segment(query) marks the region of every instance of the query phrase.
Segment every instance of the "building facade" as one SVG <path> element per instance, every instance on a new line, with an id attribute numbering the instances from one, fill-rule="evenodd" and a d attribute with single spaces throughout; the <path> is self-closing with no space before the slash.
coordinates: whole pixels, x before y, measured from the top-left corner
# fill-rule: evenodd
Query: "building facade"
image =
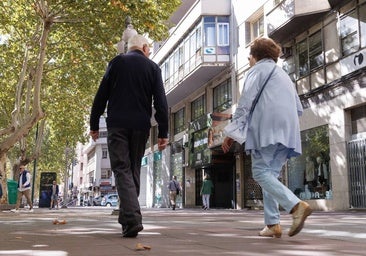
<path id="1" fill-rule="evenodd" d="M 241 145 L 235 144 L 228 154 L 223 154 L 220 146 L 223 140 L 222 128 L 228 123 L 243 89 L 244 79 L 249 68 L 248 57 L 251 42 L 258 37 L 271 37 L 282 46 L 282 56 L 278 63 L 291 77 L 303 104 L 304 112 L 300 120 L 303 155 L 290 159 L 284 168 L 281 180 L 300 198 L 309 202 L 315 210 L 340 210 L 352 208 L 366 208 L 366 0 L 260 0 L 253 2 L 238 0 L 186 0 L 172 17 L 176 25 L 171 29 L 169 38 L 162 42 L 155 42 L 152 58 L 161 68 L 170 111 L 170 146 L 160 153 L 157 149 L 157 127 L 153 119 L 150 138 L 142 162 L 140 203 L 142 207 L 169 207 L 168 181 L 176 174 L 184 192 L 177 203 L 182 207 L 200 207 L 202 203 L 199 191 L 205 174 L 210 174 L 214 185 L 214 192 L 211 198 L 211 208 L 236 208 L 261 207 L 262 194 L 261 189 L 252 178 L 250 157 L 245 154 Z M 102 194 L 108 192 L 103 186 L 115 189 L 104 137 L 91 143 L 84 149 L 85 161 L 80 191 L 91 191 Z"/>
<path id="2" fill-rule="evenodd" d="M 93 205 L 93 198 L 107 194 L 116 193 L 116 190 L 114 176 L 111 170 L 108 150 L 107 145 L 107 133 L 105 117 L 103 115 L 100 119 L 100 128 L 99 139 L 95 142 L 90 139 L 87 145 L 78 144 L 76 151 L 76 156 L 77 160 L 70 173 L 69 176 L 72 181 L 71 191 L 69 192 L 74 200 L 76 199 L 76 205 Z"/>
<path id="3" fill-rule="evenodd" d="M 304 113 L 300 120 L 303 152 L 302 156 L 291 159 L 284 168 L 282 181 L 303 200 L 307 200 L 315 209 L 328 210 L 365 207 L 365 161 L 366 103 L 365 72 L 366 60 L 366 1 L 317 1 L 313 0 L 257 1 L 253 4 L 246 4 L 241 1 L 217 1 L 201 0 L 192 2 L 190 7 L 172 30 L 169 38 L 160 44 L 152 59 L 161 67 L 171 114 L 171 146 L 166 157 L 164 173 L 168 176 L 177 175 L 184 189 L 182 202 L 185 207 L 194 207 L 202 205 L 199 192 L 204 174 L 208 173 L 212 177 L 215 188 L 211 201 L 212 207 L 225 208 L 239 208 L 259 206 L 262 198 L 261 190 L 251 177 L 250 158 L 244 154 L 241 146 L 237 145 L 226 155 L 219 149 L 223 138 L 222 129 L 235 109 L 249 65 L 247 60 L 250 44 L 256 37 L 269 36 L 282 45 L 281 65 L 291 77 L 303 103 Z M 145 162 L 154 171 L 156 159 Z"/>

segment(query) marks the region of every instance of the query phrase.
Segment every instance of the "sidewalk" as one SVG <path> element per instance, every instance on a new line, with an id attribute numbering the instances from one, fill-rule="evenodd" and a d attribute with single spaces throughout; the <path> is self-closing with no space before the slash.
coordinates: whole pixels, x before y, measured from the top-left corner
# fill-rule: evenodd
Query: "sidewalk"
<path id="1" fill-rule="evenodd" d="M 263 227 L 263 211 L 245 210 L 224 210 L 178 209 L 174 212 L 170 209 L 142 209 L 144 229 L 137 238 L 122 238 L 120 226 L 117 222 L 117 215 L 111 215 L 113 208 L 97 207 L 85 207 L 83 208 L 67 208 L 58 210 L 36 209 L 31 213 L 26 210 L 21 210 L 18 214 L 7 211 L 0 212 L 0 255 L 64 256 L 97 255 L 106 255 L 110 256 L 121 255 L 127 256 L 138 255 L 182 255 L 186 256 L 205 255 L 246 255 L 250 256 L 273 255 L 319 256 L 338 255 L 366 255 L 366 211 L 326 212 L 315 212 L 308 219 L 302 232 L 291 238 L 286 235 L 291 223 L 291 215 L 282 213 L 283 234 L 281 239 L 258 237 L 258 233 Z M 152 248 L 139 251 L 135 249 L 138 243 Z M 54 219 L 65 220 L 66 224 L 53 224 Z"/>

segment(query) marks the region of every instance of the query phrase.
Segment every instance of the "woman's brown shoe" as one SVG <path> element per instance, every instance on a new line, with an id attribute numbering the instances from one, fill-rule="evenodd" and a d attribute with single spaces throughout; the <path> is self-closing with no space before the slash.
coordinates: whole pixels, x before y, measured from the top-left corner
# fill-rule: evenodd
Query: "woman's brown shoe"
<path id="1" fill-rule="evenodd" d="M 295 235 L 299 233 L 302 229 L 304 225 L 304 223 L 306 219 L 312 212 L 312 210 L 308 203 L 304 202 L 305 201 L 300 201 L 294 208 L 292 212 L 293 222 L 288 234 L 290 237 Z"/>
<path id="2" fill-rule="evenodd" d="M 282 230 L 280 224 L 277 224 L 273 225 L 271 227 L 265 226 L 262 231 L 259 232 L 259 236 L 272 237 L 280 238 L 282 234 Z"/>

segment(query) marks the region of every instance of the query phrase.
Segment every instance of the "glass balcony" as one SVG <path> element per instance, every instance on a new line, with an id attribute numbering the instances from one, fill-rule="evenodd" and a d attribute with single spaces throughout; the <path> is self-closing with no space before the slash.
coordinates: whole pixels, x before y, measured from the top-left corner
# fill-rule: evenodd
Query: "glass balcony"
<path id="1" fill-rule="evenodd" d="M 268 1 L 265 7 L 267 14 L 267 28 L 269 37 L 280 43 L 292 38 L 305 30 L 319 21 L 320 18 L 324 16 L 324 14 L 331 10 L 331 6 L 328 0 L 285 0 L 276 5 L 275 6 L 274 1 Z"/>
<path id="2" fill-rule="evenodd" d="M 230 64 L 230 1 L 205 1 L 201 0 L 196 2 L 187 14 L 181 20 L 174 29 L 171 30 L 171 35 L 162 45 L 154 55 L 152 59 L 160 65 L 169 106 L 173 106 L 180 101 L 191 94 L 216 76 L 224 70 L 228 68 Z"/>

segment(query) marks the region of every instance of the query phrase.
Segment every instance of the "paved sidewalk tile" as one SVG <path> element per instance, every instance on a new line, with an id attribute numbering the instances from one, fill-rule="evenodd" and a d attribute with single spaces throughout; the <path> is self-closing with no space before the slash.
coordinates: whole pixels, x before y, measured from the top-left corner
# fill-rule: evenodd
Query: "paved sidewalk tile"
<path id="1" fill-rule="evenodd" d="M 283 229 L 282 238 L 275 238 L 259 237 L 258 233 L 263 227 L 263 211 L 241 210 L 216 210 L 204 211 L 200 209 L 178 209 L 174 212 L 170 209 L 142 209 L 144 230 L 140 232 L 137 238 L 122 238 L 121 227 L 117 222 L 117 216 L 112 214 L 112 208 L 98 207 L 76 207 L 57 210 L 41 209 L 35 209 L 33 213 L 23 209 L 17 213 L 6 211 L 0 212 L 0 255 L 39 256 L 55 256 L 106 255 L 110 256 L 121 255 L 156 255 L 160 256 L 171 255 L 193 256 L 198 255 L 246 255 L 250 256 L 273 255 L 335 256 L 340 255 L 366 255 L 365 247 L 366 237 L 366 212 L 358 211 L 334 212 L 315 212 L 308 219 L 301 233 L 293 237 L 288 237 L 287 232 L 291 224 L 291 215 L 282 212 L 281 224 Z"/>

